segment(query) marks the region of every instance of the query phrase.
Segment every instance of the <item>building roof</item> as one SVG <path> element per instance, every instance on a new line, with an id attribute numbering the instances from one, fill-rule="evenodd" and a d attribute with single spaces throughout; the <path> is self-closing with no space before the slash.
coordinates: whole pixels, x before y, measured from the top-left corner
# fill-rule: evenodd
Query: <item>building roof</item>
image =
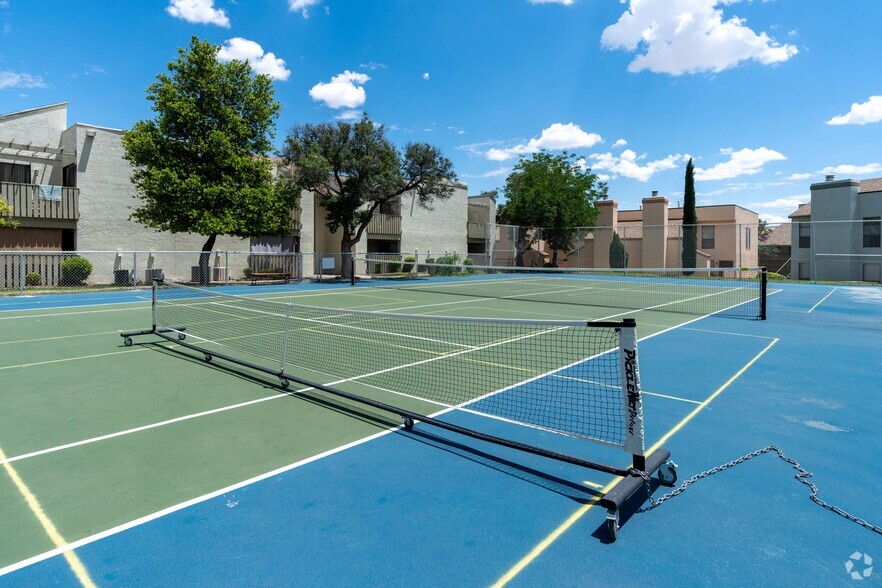
<path id="1" fill-rule="evenodd" d="M 859 193 L 863 193 L 876 192 L 882 191 L 882 178 L 872 178 L 864 180 L 860 181 Z"/>
<path id="2" fill-rule="evenodd" d="M 790 214 L 788 218 L 800 217 L 809 216 L 811 215 L 811 203 L 800 204 L 797 210 Z"/>
<path id="3" fill-rule="evenodd" d="M 792 223 L 783 223 L 770 229 L 769 237 L 761 243 L 764 245 L 770 245 L 787 246 L 791 245 Z"/>
<path id="4" fill-rule="evenodd" d="M 65 107 L 69 104 L 66 102 L 57 103 L 43 106 L 7 113 L 0 113 L 0 119 L 5 118 L 9 118 L 27 114 L 30 114 L 42 111 L 54 109 L 60 107 Z"/>

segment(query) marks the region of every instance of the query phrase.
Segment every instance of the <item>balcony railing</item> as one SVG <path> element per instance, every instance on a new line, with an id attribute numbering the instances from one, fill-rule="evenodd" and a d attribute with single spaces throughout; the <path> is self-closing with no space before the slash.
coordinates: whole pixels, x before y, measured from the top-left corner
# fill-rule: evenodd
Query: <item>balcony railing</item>
<path id="1" fill-rule="evenodd" d="M 40 197 L 40 185 L 0 182 L 0 197 L 13 207 L 12 218 L 18 220 L 42 219 L 63 220 L 79 220 L 79 189 L 70 187 L 60 187 L 61 195 L 60 200 L 45 199 Z"/>
<path id="2" fill-rule="evenodd" d="M 467 234 L 469 239 L 487 239 L 487 223 L 471 222 L 467 222 Z"/>
<path id="3" fill-rule="evenodd" d="M 368 235 L 401 235 L 401 217 L 397 215 L 392 215 L 375 213 L 372 218 L 367 228 Z"/>

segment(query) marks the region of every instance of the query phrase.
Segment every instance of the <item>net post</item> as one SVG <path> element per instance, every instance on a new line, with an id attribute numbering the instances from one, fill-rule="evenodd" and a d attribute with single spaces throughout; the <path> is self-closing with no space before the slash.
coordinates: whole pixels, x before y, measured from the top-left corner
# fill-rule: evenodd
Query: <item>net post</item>
<path id="1" fill-rule="evenodd" d="M 157 330 L 157 294 L 158 282 L 154 279 L 152 282 L 151 307 L 152 319 L 152 330 L 155 331 Z"/>
<path id="2" fill-rule="evenodd" d="M 645 465 L 644 429 L 642 399 L 640 387 L 639 366 L 637 348 L 637 327 L 636 320 L 632 318 L 625 318 L 619 330 L 619 336 L 621 376 L 625 429 L 625 437 L 623 447 L 625 451 L 632 454 L 634 461 L 634 467 L 639 469 L 638 463 Z"/>
<path id="3" fill-rule="evenodd" d="M 350 284 L 355 287 L 356 281 L 355 274 L 356 262 L 355 257 L 351 255 L 350 260 Z"/>
<path id="4" fill-rule="evenodd" d="M 285 323 L 284 328 L 283 344 L 281 352 L 281 358 L 280 373 L 284 372 L 286 364 L 286 358 L 289 341 L 291 305 L 289 303 L 286 307 Z"/>
<path id="5" fill-rule="evenodd" d="M 767 268 L 763 267 L 761 270 L 760 301 L 760 320 L 766 320 L 767 316 L 767 297 L 768 279 Z"/>

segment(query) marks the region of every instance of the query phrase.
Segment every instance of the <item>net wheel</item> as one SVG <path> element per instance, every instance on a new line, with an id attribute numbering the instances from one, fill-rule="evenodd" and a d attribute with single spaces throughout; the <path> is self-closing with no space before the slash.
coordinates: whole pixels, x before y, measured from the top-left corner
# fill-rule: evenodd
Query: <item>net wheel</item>
<path id="1" fill-rule="evenodd" d="M 606 523 L 607 532 L 610 540 L 612 541 L 616 541 L 619 527 L 618 523 L 615 519 L 607 518 Z"/>
<path id="2" fill-rule="evenodd" d="M 181 340 L 185 340 L 186 338 L 186 334 L 182 332 L 178 333 L 178 339 Z"/>
<path id="3" fill-rule="evenodd" d="M 286 389 L 289 387 L 290 381 L 286 379 L 282 378 L 281 380 L 280 378 L 280 384 L 282 388 Z"/>
<path id="4" fill-rule="evenodd" d="M 669 461 L 662 464 L 658 469 L 657 476 L 661 484 L 669 487 L 675 485 L 677 481 L 677 466 L 673 461 Z"/>
<path id="5" fill-rule="evenodd" d="M 212 360 L 212 356 L 209 354 L 204 354 L 204 358 L 206 362 L 210 362 Z"/>
<path id="6" fill-rule="evenodd" d="M 414 426 L 414 421 L 412 418 L 408 417 L 404 417 L 403 421 L 404 427 L 407 430 L 411 430 Z"/>
<path id="7" fill-rule="evenodd" d="M 131 337 L 125 337 L 124 340 L 124 345 L 128 347 L 133 345 L 133 341 Z"/>

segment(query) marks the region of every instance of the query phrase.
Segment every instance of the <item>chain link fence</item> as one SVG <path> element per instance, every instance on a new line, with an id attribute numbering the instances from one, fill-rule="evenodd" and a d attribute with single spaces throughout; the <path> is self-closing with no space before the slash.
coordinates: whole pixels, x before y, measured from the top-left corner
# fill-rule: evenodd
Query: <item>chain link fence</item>
<path id="1" fill-rule="evenodd" d="M 128 289 L 148 286 L 156 279 L 196 285 L 225 285 L 254 282 L 253 274 L 268 274 L 296 281 L 303 280 L 302 255 L 293 253 L 170 251 L 61 252 L 53 251 L 0 251 L 0 294 L 8 295 L 101 290 Z"/>

